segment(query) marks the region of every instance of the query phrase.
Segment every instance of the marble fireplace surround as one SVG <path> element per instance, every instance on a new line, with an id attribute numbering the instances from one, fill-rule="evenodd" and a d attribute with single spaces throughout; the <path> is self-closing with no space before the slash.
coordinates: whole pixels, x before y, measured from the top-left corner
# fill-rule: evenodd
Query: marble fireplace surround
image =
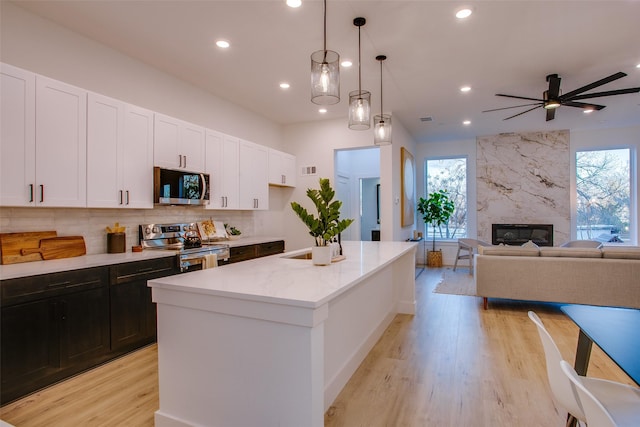
<path id="1" fill-rule="evenodd" d="M 510 133 L 477 137 L 476 180 L 478 238 L 488 242 L 492 241 L 492 224 L 553 224 L 553 243 L 560 244 L 570 239 L 570 134 L 568 130 L 546 132 Z"/>

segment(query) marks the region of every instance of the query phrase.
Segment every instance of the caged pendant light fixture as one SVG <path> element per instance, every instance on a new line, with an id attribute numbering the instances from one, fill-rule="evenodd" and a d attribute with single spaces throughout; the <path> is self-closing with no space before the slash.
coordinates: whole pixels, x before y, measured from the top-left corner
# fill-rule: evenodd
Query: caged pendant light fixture
<path id="1" fill-rule="evenodd" d="M 358 90 L 349 93 L 349 128 L 353 130 L 365 130 L 370 128 L 370 92 L 362 90 L 361 85 L 361 27 L 365 25 L 366 21 L 365 18 L 359 17 L 354 19 L 353 24 L 358 27 Z"/>
<path id="2" fill-rule="evenodd" d="M 380 63 L 380 115 L 375 115 L 373 120 L 374 124 L 374 145 L 388 145 L 392 143 L 391 138 L 392 124 L 391 119 L 391 115 L 387 115 L 383 114 L 383 94 L 382 75 L 383 61 L 388 58 L 384 55 L 378 55 L 376 58 Z"/>
<path id="3" fill-rule="evenodd" d="M 323 50 L 319 50 L 312 53 L 311 58 L 311 101 L 316 104 L 323 105 L 330 105 L 338 103 L 340 99 L 339 55 L 338 52 L 327 50 L 326 43 L 326 25 L 327 15 L 326 0 L 324 0 L 324 43 Z"/>

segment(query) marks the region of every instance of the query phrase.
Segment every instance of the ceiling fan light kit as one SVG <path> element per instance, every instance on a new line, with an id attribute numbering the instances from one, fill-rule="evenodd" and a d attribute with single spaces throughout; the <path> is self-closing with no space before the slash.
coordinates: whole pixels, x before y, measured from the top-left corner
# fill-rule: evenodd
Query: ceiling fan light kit
<path id="1" fill-rule="evenodd" d="M 358 17 L 353 20 L 354 25 L 358 27 L 358 90 L 349 92 L 349 120 L 348 127 L 353 130 L 365 130 L 370 128 L 371 117 L 370 114 L 370 92 L 362 90 L 361 85 L 361 27 L 365 25 L 367 19 L 360 17 Z"/>
<path id="2" fill-rule="evenodd" d="M 503 94 L 496 94 L 496 96 L 527 100 L 536 102 L 508 107 L 492 109 L 483 111 L 488 112 L 503 110 L 513 108 L 519 108 L 527 106 L 535 106 L 531 108 L 506 118 L 502 120 L 508 120 L 526 113 L 541 107 L 546 110 L 546 122 L 555 119 L 555 111 L 561 106 L 567 106 L 579 108 L 586 112 L 603 109 L 607 106 L 576 101 L 585 99 L 626 94 L 635 93 L 640 92 L 640 87 L 615 90 L 591 93 L 584 93 L 595 88 L 619 79 L 628 75 L 622 72 L 619 72 L 564 94 L 560 94 L 560 86 L 561 78 L 556 74 L 550 74 L 545 78 L 549 84 L 548 89 L 544 91 L 542 99 Z"/>
<path id="3" fill-rule="evenodd" d="M 323 32 L 324 42 L 323 50 L 313 52 L 311 56 L 311 101 L 316 104 L 321 105 L 331 105 L 340 102 L 340 84 L 339 67 L 340 58 L 338 52 L 327 50 L 326 35 L 326 0 L 324 0 L 324 28 Z"/>

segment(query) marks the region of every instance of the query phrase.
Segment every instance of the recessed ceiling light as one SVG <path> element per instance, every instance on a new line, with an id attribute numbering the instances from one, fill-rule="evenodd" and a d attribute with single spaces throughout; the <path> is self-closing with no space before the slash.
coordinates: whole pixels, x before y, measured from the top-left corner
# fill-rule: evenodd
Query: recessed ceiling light
<path id="1" fill-rule="evenodd" d="M 471 121 L 469 120 L 465 120 L 464 122 L 463 120 L 463 125 L 467 126 L 471 124 Z"/>
<path id="2" fill-rule="evenodd" d="M 290 88 L 290 84 L 285 82 L 283 82 L 279 84 L 280 88 L 285 89 L 286 89 Z"/>
<path id="3" fill-rule="evenodd" d="M 325 108 L 321 108 L 317 111 L 322 114 L 323 114 L 327 113 L 327 109 Z"/>
<path id="4" fill-rule="evenodd" d="M 462 86 L 460 89 L 461 92 L 469 92 L 471 89 L 471 87 L 469 86 Z"/>
<path id="5" fill-rule="evenodd" d="M 464 8 L 459 10 L 458 10 L 455 15 L 457 19 L 463 19 L 467 18 L 472 14 L 472 10 L 469 8 Z"/>
<path id="6" fill-rule="evenodd" d="M 592 108 L 586 108 L 582 111 L 586 114 L 592 113 L 595 110 Z"/>
<path id="7" fill-rule="evenodd" d="M 347 68 L 352 66 L 353 65 L 352 61 L 348 60 L 345 60 L 341 62 L 341 66 Z"/>
<path id="8" fill-rule="evenodd" d="M 640 63 L 636 65 L 636 68 L 640 68 Z"/>
<path id="9" fill-rule="evenodd" d="M 225 49 L 230 47 L 230 43 L 228 41 L 224 40 L 218 40 L 217 42 L 216 40 L 216 45 L 221 48 Z"/>
<path id="10" fill-rule="evenodd" d="M 301 0 L 286 0 L 287 7 L 288 6 L 292 8 L 296 8 L 301 6 L 302 2 Z"/>

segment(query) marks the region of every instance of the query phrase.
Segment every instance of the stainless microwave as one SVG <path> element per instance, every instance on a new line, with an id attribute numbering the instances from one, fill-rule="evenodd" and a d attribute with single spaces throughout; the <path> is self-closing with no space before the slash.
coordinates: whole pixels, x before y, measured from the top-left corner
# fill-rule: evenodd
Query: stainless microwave
<path id="1" fill-rule="evenodd" d="M 161 205 L 205 205 L 209 203 L 210 189 L 210 178 L 208 174 L 169 169 L 154 167 L 154 203 Z"/>

